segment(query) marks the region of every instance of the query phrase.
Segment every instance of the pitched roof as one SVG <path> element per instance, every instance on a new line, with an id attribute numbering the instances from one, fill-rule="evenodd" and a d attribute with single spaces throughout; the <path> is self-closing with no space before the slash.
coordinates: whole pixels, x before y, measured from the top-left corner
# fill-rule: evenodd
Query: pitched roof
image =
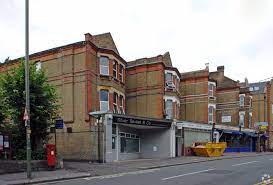
<path id="1" fill-rule="evenodd" d="M 264 82 L 259 82 L 253 83 L 249 83 L 249 89 L 252 94 L 258 94 L 265 93 L 266 88 L 266 84 L 269 82 L 266 81 Z"/>
<path id="2" fill-rule="evenodd" d="M 163 56 L 163 63 L 168 67 L 174 67 L 172 65 L 172 61 L 170 55 L 169 51 L 168 53 L 167 51 Z"/>
<path id="3" fill-rule="evenodd" d="M 147 58 L 143 58 L 137 59 L 136 60 L 127 62 L 127 66 L 130 67 L 138 65 L 141 65 L 154 63 L 163 62 L 166 67 L 172 67 L 172 63 L 171 59 L 170 54 L 171 53 L 167 52 L 165 54 L 152 57 Z"/>
<path id="4" fill-rule="evenodd" d="M 110 32 L 107 33 L 100 34 L 96 35 L 93 35 L 92 40 L 93 43 L 99 48 L 109 49 L 115 51 L 118 55 L 119 53 L 116 46 L 112 36 Z"/>

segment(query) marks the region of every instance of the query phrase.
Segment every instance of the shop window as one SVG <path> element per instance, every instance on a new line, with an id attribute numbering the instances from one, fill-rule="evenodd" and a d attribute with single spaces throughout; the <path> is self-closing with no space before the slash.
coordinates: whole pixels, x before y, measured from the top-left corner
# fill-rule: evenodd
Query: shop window
<path id="1" fill-rule="evenodd" d="M 100 111 L 108 111 L 109 109 L 109 97 L 108 90 L 100 90 Z"/>
<path id="2" fill-rule="evenodd" d="M 120 134 L 120 152 L 123 153 L 135 153 L 139 152 L 139 148 L 140 144 L 139 136 L 138 136 L 134 134 L 132 134 L 124 133 L 124 136 L 121 136 Z"/>
<path id="3" fill-rule="evenodd" d="M 124 107 L 124 98 L 121 94 L 119 97 L 120 108 L 119 106 L 120 110 L 121 115 L 122 114 L 125 114 Z"/>
<path id="4" fill-rule="evenodd" d="M 239 102 L 240 108 L 244 107 L 244 103 L 245 95 L 243 94 L 242 93 L 239 97 Z"/>
<path id="5" fill-rule="evenodd" d="M 122 64 L 120 64 L 119 67 L 119 79 L 122 83 L 123 81 L 123 74 L 124 68 Z"/>
<path id="6" fill-rule="evenodd" d="M 117 79 L 117 62 L 115 59 L 113 62 L 113 77 Z"/>
<path id="7" fill-rule="evenodd" d="M 214 97 L 214 87 L 215 87 L 213 83 L 209 83 L 208 86 L 209 91 L 208 92 L 209 97 Z"/>
<path id="8" fill-rule="evenodd" d="M 116 135 L 116 128 L 117 130 L 116 124 L 112 124 L 112 135 Z"/>
<path id="9" fill-rule="evenodd" d="M 209 106 L 208 115 L 208 122 L 209 124 L 213 124 L 214 120 L 213 118 L 214 116 L 214 106 Z"/>
<path id="10" fill-rule="evenodd" d="M 165 103 L 166 118 L 167 119 L 172 119 L 173 115 L 173 107 L 172 102 L 173 104 L 172 100 L 167 100 Z"/>
<path id="11" fill-rule="evenodd" d="M 118 113 L 118 94 L 115 92 L 114 91 L 113 98 L 113 106 L 114 110 L 113 108 L 114 112 L 114 113 Z"/>
<path id="12" fill-rule="evenodd" d="M 105 75 L 109 75 L 109 61 L 108 57 L 101 57 L 99 58 L 100 64 L 100 74 Z"/>

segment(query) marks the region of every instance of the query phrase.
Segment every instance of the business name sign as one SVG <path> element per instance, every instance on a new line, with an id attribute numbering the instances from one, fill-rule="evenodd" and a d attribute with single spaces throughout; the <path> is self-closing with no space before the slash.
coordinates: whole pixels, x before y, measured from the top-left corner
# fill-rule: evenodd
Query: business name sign
<path id="1" fill-rule="evenodd" d="M 134 118 L 126 117 L 115 115 L 113 117 L 113 122 L 117 123 L 121 123 L 126 124 L 135 125 L 150 126 L 163 127 L 167 128 L 171 126 L 171 122 L 167 122 L 166 120 L 166 122 L 162 121 L 150 120 L 139 118 Z"/>
<path id="2" fill-rule="evenodd" d="M 231 116 L 222 116 L 222 123 L 230 123 L 231 121 Z"/>

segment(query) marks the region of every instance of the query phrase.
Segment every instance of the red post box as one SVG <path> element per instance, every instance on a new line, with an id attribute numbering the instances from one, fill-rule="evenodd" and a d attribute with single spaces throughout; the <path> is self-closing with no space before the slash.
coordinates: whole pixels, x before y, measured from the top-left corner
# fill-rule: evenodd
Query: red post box
<path id="1" fill-rule="evenodd" d="M 56 154 L 55 145 L 53 144 L 48 144 L 46 145 L 47 155 L 47 162 L 49 167 L 55 167 L 56 163 Z"/>

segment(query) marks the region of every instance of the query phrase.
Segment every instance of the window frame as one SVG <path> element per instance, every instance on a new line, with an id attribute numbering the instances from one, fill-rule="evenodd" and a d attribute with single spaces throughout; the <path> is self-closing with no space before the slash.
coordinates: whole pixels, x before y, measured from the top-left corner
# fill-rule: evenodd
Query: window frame
<path id="1" fill-rule="evenodd" d="M 173 74 L 169 72 L 166 72 L 165 75 L 165 83 L 169 82 L 169 81 L 173 82 Z M 170 80 L 167 80 L 167 76 L 170 75 Z"/>
<path id="2" fill-rule="evenodd" d="M 239 104 L 240 108 L 243 108 L 245 104 L 245 94 L 240 94 L 239 97 Z M 241 98 L 242 98 L 242 99 L 241 100 Z"/>
<path id="3" fill-rule="evenodd" d="M 118 98 L 118 96 L 119 98 L 118 93 L 114 92 L 113 95 L 113 112 L 118 114 L 119 113 L 118 100 L 119 102 Z M 116 99 L 116 103 L 115 101 Z"/>
<path id="4" fill-rule="evenodd" d="M 124 96 L 123 95 L 119 95 L 118 100 L 119 98 L 118 102 L 119 100 L 119 108 L 120 114 L 125 114 L 124 103 Z"/>
<path id="5" fill-rule="evenodd" d="M 124 82 L 123 77 L 124 70 L 124 66 L 121 64 L 119 64 L 119 71 L 118 76 L 119 74 L 119 80 L 122 82 Z"/>
<path id="6" fill-rule="evenodd" d="M 99 59 L 100 75 L 110 76 L 109 75 L 109 58 L 105 56 L 100 56 Z M 108 65 L 102 65 L 102 61 L 100 61 L 104 58 L 108 60 L 107 61 Z M 107 73 L 103 73 L 103 69 L 102 71 L 103 68 L 107 68 Z"/>
<path id="7" fill-rule="evenodd" d="M 100 92 L 99 96 L 100 94 L 100 111 L 109 111 L 109 96 L 109 91 L 104 89 L 101 89 Z M 102 102 L 101 97 L 101 92 L 103 91 L 107 92 L 107 99 L 108 101 L 104 101 L 104 99 Z M 107 110 L 102 110 L 102 103 L 106 103 L 107 102 Z"/>
<path id="8" fill-rule="evenodd" d="M 213 105 L 209 105 L 208 108 L 208 122 L 209 124 L 213 124 L 214 120 L 214 112 L 215 106 Z M 210 108 L 213 108 L 211 110 L 213 111 L 211 112 L 210 113 Z M 211 115 L 211 119 L 210 121 L 210 117 Z"/>
<path id="9" fill-rule="evenodd" d="M 173 100 L 170 99 L 166 99 L 165 102 L 165 107 L 166 119 L 172 119 L 174 115 L 172 114 L 174 114 L 173 111 Z M 170 105 L 170 107 L 168 107 L 168 102 L 172 103 Z M 169 115 L 168 113 L 168 109 L 169 110 L 171 111 Z"/>
<path id="10" fill-rule="evenodd" d="M 216 85 L 214 82 L 208 82 L 208 96 L 210 97 L 214 97 L 214 92 Z M 209 88 L 212 87 L 212 89 Z"/>
<path id="11" fill-rule="evenodd" d="M 116 80 L 117 79 L 118 73 L 117 74 L 118 66 L 118 62 L 115 60 L 113 60 L 113 76 Z M 115 76 L 114 74 L 115 72 Z"/>
<path id="12" fill-rule="evenodd" d="M 120 140 L 120 147 L 119 152 L 125 154 L 136 153 L 140 153 L 140 138 L 138 134 L 134 134 L 130 133 L 120 132 L 119 136 Z M 122 139 L 125 139 L 125 143 L 127 138 L 127 140 L 129 139 L 133 140 L 138 141 L 138 148 L 137 146 L 138 151 L 132 152 L 127 152 L 126 149 L 126 145 L 125 145 L 125 149 L 123 152 L 122 150 L 124 147 L 121 145 L 123 144 Z"/>
<path id="13" fill-rule="evenodd" d="M 239 112 L 239 126 L 241 126 L 243 128 L 245 125 L 245 112 Z M 241 120 L 241 118 L 242 118 L 242 119 Z"/>

